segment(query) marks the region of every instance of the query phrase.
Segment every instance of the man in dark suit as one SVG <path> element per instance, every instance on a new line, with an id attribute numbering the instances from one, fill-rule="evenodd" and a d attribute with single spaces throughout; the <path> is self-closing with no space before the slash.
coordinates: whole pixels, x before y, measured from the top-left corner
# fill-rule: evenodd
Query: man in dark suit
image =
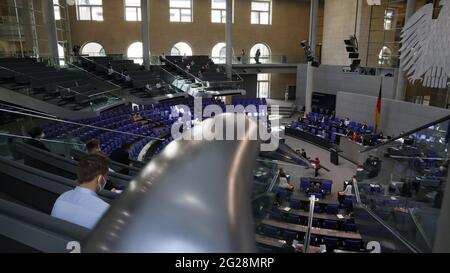
<path id="1" fill-rule="evenodd" d="M 32 139 L 27 140 L 26 142 L 27 144 L 38 148 L 49 152 L 51 151 L 41 142 L 42 137 L 43 139 L 45 135 L 42 128 L 38 127 L 34 127 L 28 132 L 31 138 Z"/>
<path id="2" fill-rule="evenodd" d="M 116 150 L 110 155 L 110 159 L 113 161 L 129 166 L 130 164 L 129 151 L 131 147 L 131 144 L 127 142 L 123 142 L 120 148 Z M 129 169 L 125 168 L 117 172 L 122 174 L 129 175 Z"/>

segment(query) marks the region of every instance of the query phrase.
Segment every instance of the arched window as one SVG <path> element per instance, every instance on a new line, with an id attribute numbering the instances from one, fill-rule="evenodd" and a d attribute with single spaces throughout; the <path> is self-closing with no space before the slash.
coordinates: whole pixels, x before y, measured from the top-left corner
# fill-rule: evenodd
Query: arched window
<path id="1" fill-rule="evenodd" d="M 64 66 L 65 64 L 65 50 L 63 46 L 59 44 L 58 45 L 58 50 L 59 62 L 60 66 Z"/>
<path id="2" fill-rule="evenodd" d="M 87 43 L 82 47 L 81 52 L 82 55 L 95 56 L 106 56 L 105 50 L 101 44 L 94 42 L 91 42 Z"/>
<path id="3" fill-rule="evenodd" d="M 128 47 L 127 54 L 128 59 L 130 59 L 134 61 L 136 63 L 142 65 L 143 61 L 143 44 L 140 42 L 135 42 Z"/>
<path id="4" fill-rule="evenodd" d="M 259 62 L 262 63 L 269 63 L 270 61 L 271 51 L 267 44 L 262 43 L 258 43 L 251 48 L 250 53 L 250 63 L 256 63 L 256 61 L 255 56 L 258 49 L 259 49 L 261 54 L 260 53 Z"/>
<path id="5" fill-rule="evenodd" d="M 390 66 L 392 63 L 392 51 L 389 47 L 385 46 L 383 46 L 379 53 L 378 57 L 378 61 L 379 65 L 381 65 Z"/>
<path id="6" fill-rule="evenodd" d="M 192 47 L 191 49 L 190 45 L 184 42 L 179 42 L 172 47 L 171 51 L 171 55 L 176 56 L 181 56 L 185 55 L 188 56 L 192 56 L 193 54 Z"/>
<path id="7" fill-rule="evenodd" d="M 217 44 L 212 48 L 212 53 L 211 55 L 213 62 L 217 64 L 222 63 L 226 63 L 226 44 L 222 42 L 221 42 Z"/>

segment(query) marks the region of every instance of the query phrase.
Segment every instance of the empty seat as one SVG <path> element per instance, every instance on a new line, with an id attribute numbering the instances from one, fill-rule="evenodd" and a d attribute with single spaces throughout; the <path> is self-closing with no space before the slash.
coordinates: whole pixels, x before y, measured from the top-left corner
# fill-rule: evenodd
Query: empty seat
<path id="1" fill-rule="evenodd" d="M 297 232 L 288 230 L 284 230 L 283 233 L 283 238 L 286 240 L 291 241 L 297 239 L 298 235 L 297 236 Z"/>
<path id="2" fill-rule="evenodd" d="M 339 246 L 339 242 L 338 238 L 330 237 L 324 237 L 323 240 L 323 242 L 327 247 L 336 248 Z"/>
<path id="3" fill-rule="evenodd" d="M 331 193 L 332 189 L 332 183 L 329 181 L 323 181 L 321 184 L 321 189 L 325 191 L 323 192 L 330 193 Z"/>
<path id="4" fill-rule="evenodd" d="M 280 233 L 278 229 L 277 228 L 265 225 L 262 228 L 262 232 L 267 236 L 271 237 L 275 237 L 275 238 L 279 237 Z"/>
<path id="5" fill-rule="evenodd" d="M 328 204 L 326 207 L 326 212 L 329 214 L 338 214 L 339 212 L 339 206 L 334 204 Z"/>
<path id="6" fill-rule="evenodd" d="M 324 228 L 337 230 L 338 228 L 338 222 L 333 220 L 325 220 L 324 223 Z"/>
<path id="7" fill-rule="evenodd" d="M 357 251 L 361 250 L 362 246 L 362 241 L 358 240 L 354 240 L 346 239 L 345 241 L 344 239 L 343 245 L 346 250 L 353 251 Z"/>
<path id="8" fill-rule="evenodd" d="M 357 230 L 356 224 L 350 223 L 345 223 L 343 227 L 345 231 L 350 232 L 356 232 Z"/>
<path id="9" fill-rule="evenodd" d="M 295 209 L 300 209 L 301 207 L 301 200 L 293 199 L 292 199 L 289 204 L 290 208 Z"/>
<path id="10" fill-rule="evenodd" d="M 298 224 L 300 224 L 300 216 L 296 215 L 289 214 L 287 219 L 289 223 Z"/>

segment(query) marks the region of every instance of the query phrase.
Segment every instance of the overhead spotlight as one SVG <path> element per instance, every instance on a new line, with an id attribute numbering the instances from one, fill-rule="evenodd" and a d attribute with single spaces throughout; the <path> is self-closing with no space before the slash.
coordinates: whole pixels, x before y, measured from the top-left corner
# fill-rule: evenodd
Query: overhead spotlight
<path id="1" fill-rule="evenodd" d="M 350 68 L 351 72 L 354 72 L 360 65 L 361 61 L 359 57 L 358 46 L 358 42 L 356 36 L 351 35 L 348 39 L 344 39 L 344 43 L 346 47 L 346 50 L 349 54 L 349 59 L 351 59 L 351 63 Z"/>
<path id="2" fill-rule="evenodd" d="M 359 53 L 357 52 L 353 53 L 349 53 L 349 58 L 352 59 L 358 59 L 359 57 Z"/>

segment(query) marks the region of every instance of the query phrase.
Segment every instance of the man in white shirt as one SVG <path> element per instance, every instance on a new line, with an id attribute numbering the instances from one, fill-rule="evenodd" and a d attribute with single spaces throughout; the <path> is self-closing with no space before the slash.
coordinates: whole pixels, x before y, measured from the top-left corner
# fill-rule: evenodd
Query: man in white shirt
<path id="1" fill-rule="evenodd" d="M 295 190 L 294 189 L 294 186 L 291 184 L 289 184 L 286 177 L 280 177 L 280 181 L 278 187 L 291 191 Z"/>
<path id="2" fill-rule="evenodd" d="M 344 122 L 344 124 L 347 128 L 349 126 L 350 122 L 349 118 L 347 117 Z"/>
<path id="3" fill-rule="evenodd" d="M 111 206 L 96 195 L 103 189 L 107 181 L 109 167 L 108 166 L 109 163 L 107 158 L 98 154 L 92 154 L 81 159 L 78 164 L 77 173 L 79 184 L 76 188 L 62 194 L 55 202 L 51 215 L 54 217 L 88 228 L 93 229 L 97 223 L 108 209 Z"/>

